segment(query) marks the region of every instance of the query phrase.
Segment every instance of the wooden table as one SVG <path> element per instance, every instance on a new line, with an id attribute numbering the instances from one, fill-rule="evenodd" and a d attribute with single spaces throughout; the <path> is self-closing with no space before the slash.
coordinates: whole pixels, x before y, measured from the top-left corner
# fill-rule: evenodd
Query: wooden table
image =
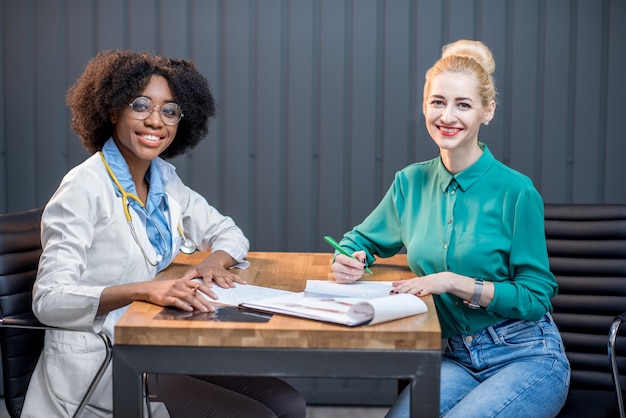
<path id="1" fill-rule="evenodd" d="M 252 375 L 298 377 L 408 379 L 412 393 L 411 417 L 435 417 L 439 415 L 439 378 L 441 355 L 441 333 L 432 297 L 425 297 L 428 313 L 376 325 L 352 328 L 275 314 L 267 323 L 170 320 L 154 319 L 164 308 L 147 303 L 134 302 L 115 326 L 115 342 L 113 350 L 114 417 L 142 417 L 142 372 L 163 373 L 225 375 Z M 292 253 L 254 252 L 249 254 L 250 269 L 234 270 L 250 284 L 302 292 L 307 279 L 332 279 L 330 272 L 331 253 Z M 397 255 L 391 258 L 378 260 L 372 267 L 373 275 L 368 279 L 386 281 L 414 277 L 407 266 L 406 255 Z M 179 277 L 190 264 L 198 263 L 206 254 L 196 253 L 190 256 L 179 256 L 173 265 L 159 275 L 158 279 Z"/>

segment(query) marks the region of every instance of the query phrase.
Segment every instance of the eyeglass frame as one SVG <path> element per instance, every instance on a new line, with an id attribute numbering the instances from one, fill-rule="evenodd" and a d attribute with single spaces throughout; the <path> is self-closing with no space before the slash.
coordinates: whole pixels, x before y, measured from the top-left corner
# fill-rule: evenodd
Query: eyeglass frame
<path id="1" fill-rule="evenodd" d="M 182 108 L 178 104 L 174 102 L 169 102 L 162 106 L 154 104 L 148 97 L 142 96 L 137 97 L 128 105 L 131 110 L 131 113 L 136 116 L 135 119 L 138 120 L 145 120 L 149 118 L 155 109 L 155 108 L 159 107 L 158 111 L 162 122 L 166 125 L 171 126 L 177 125 L 184 116 L 182 112 Z M 170 121 L 166 121 L 163 116 L 163 109 L 168 106 L 174 105 L 179 112 L 180 110 L 180 115 L 177 121 L 171 124 Z M 133 105 L 140 99 L 145 100 L 149 103 L 147 111 L 141 112 L 133 109 Z M 146 117 L 140 117 L 138 116 L 146 112 Z"/>

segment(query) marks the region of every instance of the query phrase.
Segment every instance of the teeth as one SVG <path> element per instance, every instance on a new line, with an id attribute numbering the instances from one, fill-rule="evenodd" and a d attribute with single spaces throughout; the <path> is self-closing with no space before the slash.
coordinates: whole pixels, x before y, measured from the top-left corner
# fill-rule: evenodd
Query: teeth
<path id="1" fill-rule="evenodd" d="M 448 128 L 440 127 L 440 130 L 446 133 L 453 133 L 457 131 L 457 129 L 453 128 Z"/>
<path id="2" fill-rule="evenodd" d="M 160 137 L 153 135 L 140 135 L 145 139 L 151 141 L 156 141 L 160 139 Z"/>

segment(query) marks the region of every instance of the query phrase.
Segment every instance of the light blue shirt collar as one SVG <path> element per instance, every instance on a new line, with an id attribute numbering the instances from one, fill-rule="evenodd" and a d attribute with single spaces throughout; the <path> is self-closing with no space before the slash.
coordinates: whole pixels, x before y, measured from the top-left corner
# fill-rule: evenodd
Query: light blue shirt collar
<path id="1" fill-rule="evenodd" d="M 150 186 L 146 207 L 149 213 L 159 207 L 165 197 L 165 188 L 175 174 L 175 167 L 161 158 L 155 158 L 151 163 L 146 176 Z M 107 162 L 120 183 L 125 190 L 130 193 L 136 194 L 137 192 L 126 161 L 119 150 L 114 140 L 111 138 L 104 145 L 102 151 Z M 116 189 L 116 193 L 121 197 L 121 192 Z"/>
<path id="2" fill-rule="evenodd" d="M 170 255 L 173 250 L 172 244 L 172 227 L 169 222 L 169 209 L 165 187 L 175 174 L 175 167 L 158 157 L 151 161 L 146 178 L 150 186 L 145 209 L 146 216 L 153 222 L 146 222 L 145 227 L 152 246 L 162 257 L 161 261 L 157 267 L 159 271 L 166 267 L 170 259 Z M 137 192 L 127 164 L 112 137 L 105 144 L 102 151 L 109 166 L 126 192 L 136 194 Z M 128 203 L 138 210 L 142 211 L 138 202 L 130 199 Z M 117 196 L 121 196 L 121 192 L 115 187 Z"/>

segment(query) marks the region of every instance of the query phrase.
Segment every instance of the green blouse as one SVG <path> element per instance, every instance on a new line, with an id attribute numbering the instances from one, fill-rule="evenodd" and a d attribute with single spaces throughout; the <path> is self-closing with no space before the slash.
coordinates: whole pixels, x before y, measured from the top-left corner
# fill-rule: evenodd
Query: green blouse
<path id="1" fill-rule="evenodd" d="M 476 163 L 455 176 L 449 173 L 439 158 L 411 165 L 398 172 L 389 190 L 374 211 L 359 225 L 345 235 L 340 244 L 350 251 L 365 250 L 370 264 L 374 262 L 375 256 L 390 257 L 405 247 L 410 268 L 418 276 L 448 271 L 493 282 L 495 289 L 494 299 L 486 308 L 475 310 L 466 307 L 460 298 L 451 294 L 433 295 L 444 338 L 460 334 L 469 334 L 507 318 L 537 321 L 552 309 L 551 298 L 557 294 L 557 282 L 549 268 L 544 227 L 544 211 L 542 199 L 529 178 L 497 161 L 486 145 L 482 144 L 484 152 Z"/>

